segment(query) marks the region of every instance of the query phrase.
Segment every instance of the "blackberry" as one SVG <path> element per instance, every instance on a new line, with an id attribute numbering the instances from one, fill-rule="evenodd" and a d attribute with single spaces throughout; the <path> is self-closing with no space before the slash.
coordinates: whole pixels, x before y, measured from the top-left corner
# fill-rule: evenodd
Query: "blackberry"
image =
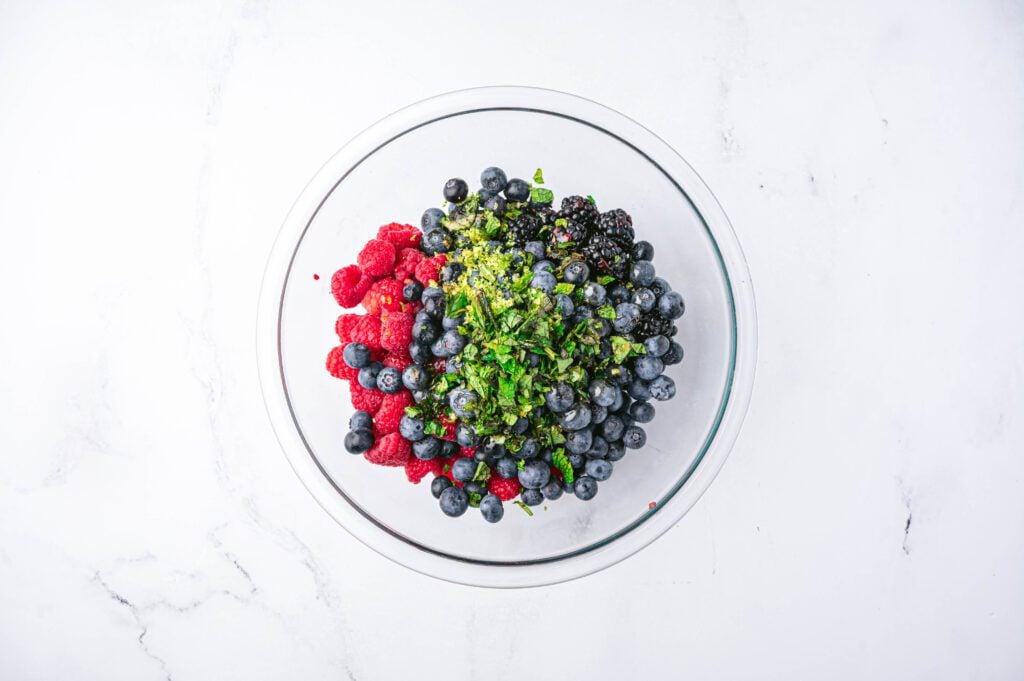
<path id="1" fill-rule="evenodd" d="M 635 235 L 631 217 L 623 209 L 616 209 L 601 214 L 598 220 L 597 230 L 603 233 L 618 244 L 628 251 L 632 251 Z"/>
<path id="2" fill-rule="evenodd" d="M 541 221 L 538 216 L 525 212 L 519 215 L 508 222 L 508 227 L 507 232 L 509 241 L 518 247 L 524 247 L 526 243 L 537 239 L 541 226 Z"/>
<path id="3" fill-rule="evenodd" d="M 594 269 L 603 273 L 608 273 L 620 279 L 625 279 L 629 264 L 629 257 L 627 252 L 617 243 L 600 232 L 592 235 L 588 243 L 583 247 L 582 252 L 584 256 Z"/>
<path id="4" fill-rule="evenodd" d="M 560 216 L 583 224 L 587 226 L 592 226 L 597 222 L 599 213 L 595 205 L 586 198 L 578 195 L 574 195 L 563 198 L 561 205 Z"/>
<path id="5" fill-rule="evenodd" d="M 555 220 L 558 218 L 558 213 L 550 206 L 545 205 L 543 206 L 536 206 L 534 209 L 534 213 L 542 225 L 553 225 Z"/>
<path id="6" fill-rule="evenodd" d="M 570 218 L 566 220 L 565 226 L 557 225 L 552 229 L 551 237 L 551 241 L 554 246 L 560 246 L 570 242 L 578 244 L 587 242 L 589 230 L 586 225 Z"/>
<path id="7" fill-rule="evenodd" d="M 669 320 L 665 319 L 659 315 L 644 315 L 634 331 L 637 336 L 643 338 L 660 335 L 670 338 L 676 334 L 677 330 L 676 326 Z"/>

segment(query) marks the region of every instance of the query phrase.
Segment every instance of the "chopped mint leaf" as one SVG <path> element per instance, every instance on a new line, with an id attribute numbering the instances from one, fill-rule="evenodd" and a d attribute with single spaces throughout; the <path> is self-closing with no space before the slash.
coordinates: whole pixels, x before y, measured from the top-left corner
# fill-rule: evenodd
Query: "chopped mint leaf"
<path id="1" fill-rule="evenodd" d="M 592 195 L 589 195 L 586 197 L 590 204 L 596 206 L 596 201 Z"/>
<path id="2" fill-rule="evenodd" d="M 598 308 L 596 312 L 599 317 L 612 320 L 616 318 L 616 313 L 614 308 L 610 305 L 606 304 Z"/>
<path id="3" fill-rule="evenodd" d="M 488 480 L 491 474 L 490 469 L 486 463 L 482 462 L 478 462 L 478 466 L 472 479 L 473 481 L 482 482 Z"/>
<path id="4" fill-rule="evenodd" d="M 533 181 L 538 184 L 544 184 L 544 179 L 543 174 L 541 168 L 537 168 L 533 176 Z"/>
<path id="5" fill-rule="evenodd" d="M 575 286 L 573 284 L 565 282 L 561 282 L 555 285 L 554 292 L 556 294 L 571 294 L 574 290 Z"/>
<path id="6" fill-rule="evenodd" d="M 531 200 L 537 204 L 548 204 L 552 203 L 554 199 L 554 195 L 552 191 L 548 189 L 539 187 L 534 187 L 531 191 Z"/>
<path id="7" fill-rule="evenodd" d="M 563 448 L 558 448 L 552 452 L 552 464 L 562 473 L 564 481 L 570 483 L 574 482 L 574 471 Z"/>
<path id="8" fill-rule="evenodd" d="M 405 408 L 405 414 L 410 417 L 415 417 L 419 416 L 421 412 L 419 408 L 414 406 L 410 406 Z"/>
<path id="9" fill-rule="evenodd" d="M 467 496 L 469 496 L 469 505 L 475 508 L 478 508 L 482 497 L 479 493 L 471 493 Z"/>
<path id="10" fill-rule="evenodd" d="M 524 503 L 520 500 L 515 500 L 513 503 L 521 508 L 528 516 L 532 517 L 533 513 L 531 509 Z"/>
<path id="11" fill-rule="evenodd" d="M 629 356 L 632 349 L 632 342 L 621 336 L 611 336 L 610 340 L 612 347 L 613 358 L 616 363 L 620 364 Z"/>
<path id="12" fill-rule="evenodd" d="M 442 436 L 446 434 L 446 430 L 442 424 L 436 421 L 428 421 L 424 427 L 424 432 L 429 435 Z"/>
<path id="13" fill-rule="evenodd" d="M 523 459 L 518 459 L 517 462 L 517 466 L 519 470 L 523 470 L 525 467 L 525 460 Z"/>
<path id="14" fill-rule="evenodd" d="M 615 277 L 611 275 L 602 275 L 598 277 L 598 282 L 602 285 L 606 285 L 615 281 Z"/>

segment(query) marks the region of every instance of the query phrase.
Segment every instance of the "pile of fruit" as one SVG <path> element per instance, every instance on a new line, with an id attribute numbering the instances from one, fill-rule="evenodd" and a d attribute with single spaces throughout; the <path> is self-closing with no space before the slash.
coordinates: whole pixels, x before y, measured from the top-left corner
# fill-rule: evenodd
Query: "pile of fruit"
<path id="1" fill-rule="evenodd" d="M 664 369 L 683 360 L 674 322 L 684 314 L 684 301 L 655 270 L 653 245 L 636 240 L 631 218 L 622 208 L 601 213 L 592 197 L 568 196 L 556 208 L 539 169 L 530 184 L 493 167 L 481 173 L 481 188 L 471 194 L 464 179 L 450 179 L 442 189 L 448 209 L 430 208 L 422 215 L 421 228 L 395 223 L 384 225 L 359 253 L 356 264 L 337 270 L 331 281 L 332 294 L 343 308 L 364 307 L 366 314 L 341 314 L 335 325 L 340 344 L 329 352 L 326 367 L 333 376 L 348 381 L 354 409 L 344 444 L 347 451 L 382 466 L 403 466 L 411 483 L 432 475 L 431 489 L 445 515 L 460 516 L 472 505 L 491 523 L 504 517 L 504 502 L 513 500 L 531 515 L 530 507 L 568 495 L 591 500 L 627 451 L 645 446 L 644 426 L 656 416 L 653 401 L 671 400 L 677 388 Z"/>

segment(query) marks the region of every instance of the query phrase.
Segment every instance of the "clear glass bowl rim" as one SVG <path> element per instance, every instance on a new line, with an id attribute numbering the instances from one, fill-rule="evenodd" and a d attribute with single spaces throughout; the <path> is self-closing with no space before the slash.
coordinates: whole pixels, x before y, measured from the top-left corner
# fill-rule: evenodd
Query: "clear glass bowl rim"
<path id="1" fill-rule="evenodd" d="M 538 586 L 570 580 L 604 569 L 641 550 L 677 523 L 705 492 L 724 463 L 741 428 L 752 390 L 756 360 L 756 315 L 752 283 L 743 253 L 722 207 L 695 170 L 666 142 L 627 116 L 588 99 L 555 90 L 517 86 L 497 86 L 460 90 L 434 96 L 397 110 L 358 134 L 330 158 L 308 183 L 288 213 L 269 256 L 260 293 L 257 322 L 257 362 L 262 393 L 273 430 L 293 470 L 316 501 L 348 532 L 379 554 L 422 574 L 465 585 L 507 588 Z M 731 376 L 717 422 L 694 466 L 682 476 L 666 499 L 632 524 L 585 549 L 553 560 L 518 564 L 469 561 L 432 551 L 387 532 L 361 510 L 346 501 L 320 468 L 299 431 L 288 400 L 279 353 L 280 335 L 279 321 L 292 258 L 303 235 L 323 201 L 360 161 L 394 138 L 436 120 L 479 111 L 501 109 L 554 114 L 613 135 L 658 166 L 688 200 L 700 216 L 717 251 L 730 296 L 733 316 Z"/>

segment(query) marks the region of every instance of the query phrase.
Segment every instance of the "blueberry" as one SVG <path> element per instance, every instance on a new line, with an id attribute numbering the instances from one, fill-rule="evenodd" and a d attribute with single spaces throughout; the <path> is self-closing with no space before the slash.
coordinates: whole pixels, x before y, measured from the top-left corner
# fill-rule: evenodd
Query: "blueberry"
<path id="1" fill-rule="evenodd" d="M 599 306 L 603 304 L 606 300 L 606 290 L 602 285 L 596 282 L 588 282 L 582 289 L 583 300 L 590 305 Z"/>
<path id="2" fill-rule="evenodd" d="M 403 287 L 403 299 L 408 302 L 415 302 L 419 300 L 423 290 L 423 285 L 416 281 L 412 281 Z"/>
<path id="3" fill-rule="evenodd" d="M 553 273 L 546 271 L 535 272 L 531 281 L 531 286 L 550 294 L 554 289 L 557 284 L 557 280 Z"/>
<path id="4" fill-rule="evenodd" d="M 550 465 L 553 463 L 552 454 L 552 449 L 549 447 L 545 447 L 540 450 L 539 457 L 546 463 Z"/>
<path id="5" fill-rule="evenodd" d="M 648 402 L 644 401 L 639 401 L 630 406 L 629 415 L 638 423 L 647 423 L 653 420 L 656 410 L 654 406 Z"/>
<path id="6" fill-rule="evenodd" d="M 480 453 L 486 461 L 496 461 L 505 456 L 507 452 L 506 448 L 503 444 L 489 440 L 477 448 L 477 453 Z"/>
<path id="7" fill-rule="evenodd" d="M 377 388 L 388 394 L 396 394 L 402 387 L 401 373 L 396 367 L 385 367 L 380 370 L 376 379 Z"/>
<path id="8" fill-rule="evenodd" d="M 539 451 L 539 445 L 535 439 L 531 438 L 527 438 L 523 442 L 519 449 L 512 454 L 515 458 L 522 459 L 530 459 L 536 457 Z"/>
<path id="9" fill-rule="evenodd" d="M 610 341 L 606 338 L 602 338 L 598 346 L 598 351 L 595 358 L 602 361 L 609 359 L 612 355 L 612 347 Z"/>
<path id="10" fill-rule="evenodd" d="M 445 310 L 445 298 L 443 290 L 440 287 L 426 287 L 420 296 L 423 304 L 423 312 L 432 317 L 438 318 L 443 317 Z"/>
<path id="11" fill-rule="evenodd" d="M 454 456 L 458 450 L 458 445 L 454 441 L 446 440 L 441 440 L 441 456 L 445 458 L 450 458 Z"/>
<path id="12" fill-rule="evenodd" d="M 624 446 L 630 449 L 638 449 L 644 446 L 647 437 L 645 431 L 639 426 L 634 425 L 626 429 L 623 435 L 623 442 Z"/>
<path id="13" fill-rule="evenodd" d="M 573 405 L 574 397 L 573 389 L 566 383 L 560 382 L 554 384 L 545 395 L 545 399 L 548 409 L 553 412 L 558 413 L 565 412 Z"/>
<path id="14" fill-rule="evenodd" d="M 475 418 L 475 413 L 471 408 L 477 397 L 476 393 L 467 389 L 459 387 L 452 390 L 448 396 L 449 405 L 458 418 L 463 419 L 470 419 Z"/>
<path id="15" fill-rule="evenodd" d="M 649 400 L 651 396 L 650 388 L 646 382 L 638 378 L 632 381 L 628 387 L 628 394 L 633 398 L 637 400 Z"/>
<path id="16" fill-rule="evenodd" d="M 608 299 L 615 305 L 629 301 L 631 297 L 630 291 L 627 287 L 620 283 L 614 283 L 608 288 L 607 295 Z"/>
<path id="17" fill-rule="evenodd" d="M 667 281 L 660 277 L 655 277 L 654 281 L 648 286 L 655 294 L 659 298 L 667 292 L 672 290 Z"/>
<path id="18" fill-rule="evenodd" d="M 468 506 L 468 495 L 461 489 L 451 485 L 442 491 L 440 497 L 440 505 L 442 512 L 451 517 L 458 517 L 465 513 Z"/>
<path id="19" fill-rule="evenodd" d="M 590 459 L 587 463 L 585 468 L 587 475 L 598 481 L 604 481 L 611 477 L 613 469 L 613 464 L 605 460 L 599 459 Z"/>
<path id="20" fill-rule="evenodd" d="M 557 294 L 555 297 L 555 307 L 563 318 L 568 318 L 575 312 L 575 306 L 569 296 L 565 294 Z"/>
<path id="21" fill-rule="evenodd" d="M 598 425 L 604 422 L 607 418 L 609 414 L 609 411 L 607 407 L 595 404 L 591 404 L 591 408 L 592 416 L 591 421 L 592 425 Z"/>
<path id="22" fill-rule="evenodd" d="M 605 438 L 599 435 L 594 435 L 591 447 L 585 454 L 591 459 L 602 459 L 607 456 L 609 449 L 609 443 Z"/>
<path id="23" fill-rule="evenodd" d="M 664 372 L 664 364 L 660 358 L 644 355 L 636 359 L 634 363 L 634 371 L 637 377 L 646 381 L 651 381 Z"/>
<path id="24" fill-rule="evenodd" d="M 609 444 L 608 454 L 607 452 L 606 460 L 614 462 L 622 459 L 625 455 L 625 446 L 620 442 L 614 442 Z"/>
<path id="25" fill-rule="evenodd" d="M 449 357 L 445 363 L 445 374 L 458 374 L 462 367 L 462 363 L 458 357 Z"/>
<path id="26" fill-rule="evenodd" d="M 377 377 L 384 366 L 379 362 L 374 362 L 359 370 L 357 377 L 357 381 L 363 388 L 370 389 L 377 389 Z"/>
<path id="27" fill-rule="evenodd" d="M 646 351 L 647 356 L 652 357 L 659 358 L 663 356 L 669 351 L 671 343 L 668 338 L 662 335 L 656 335 L 648 338 L 643 341 Z"/>
<path id="28" fill-rule="evenodd" d="M 565 446 L 568 451 L 572 453 L 582 454 L 587 452 L 591 448 L 593 439 L 593 432 L 589 429 L 581 429 L 583 430 L 572 431 L 567 433 Z"/>
<path id="29" fill-rule="evenodd" d="M 407 415 L 403 415 L 400 420 L 399 427 L 399 432 L 403 438 L 411 442 L 422 440 L 425 436 L 424 430 L 425 426 L 425 422 L 421 419 Z"/>
<path id="30" fill-rule="evenodd" d="M 538 354 L 528 351 L 526 354 L 525 359 L 527 363 L 530 368 L 535 368 L 539 366 L 541 358 Z"/>
<path id="31" fill-rule="evenodd" d="M 685 305 L 682 297 L 678 292 L 670 291 L 660 297 L 658 304 L 658 310 L 662 317 L 671 320 L 677 319 L 683 315 L 685 311 Z"/>
<path id="32" fill-rule="evenodd" d="M 455 330 L 448 330 L 443 335 L 439 341 L 443 348 L 447 356 L 455 356 L 462 352 L 466 344 L 466 338 L 460 334 Z"/>
<path id="33" fill-rule="evenodd" d="M 568 482 L 563 481 L 562 486 L 563 492 L 567 494 L 574 494 L 574 483 Z"/>
<path id="34" fill-rule="evenodd" d="M 414 402 L 418 404 L 431 397 L 431 392 L 424 390 L 413 390 L 411 392 Z"/>
<path id="35" fill-rule="evenodd" d="M 591 321 L 590 328 L 597 334 L 599 338 L 605 338 L 611 334 L 611 326 L 606 318 L 598 317 Z"/>
<path id="36" fill-rule="evenodd" d="M 662 358 L 663 362 L 667 365 L 672 365 L 677 364 L 682 361 L 684 354 L 683 347 L 678 343 L 673 340 L 670 344 L 670 348 Z"/>
<path id="37" fill-rule="evenodd" d="M 545 247 L 543 242 L 539 241 L 530 241 L 525 244 L 524 250 L 532 255 L 537 259 L 543 259 L 545 256 Z"/>
<path id="38" fill-rule="evenodd" d="M 567 452 L 566 456 L 571 466 L 575 470 L 582 470 L 587 459 L 585 453 L 581 453 Z"/>
<path id="39" fill-rule="evenodd" d="M 519 481 L 526 489 L 538 489 L 547 483 L 550 479 L 551 475 L 549 466 L 542 461 L 538 460 L 532 460 L 526 462 L 523 468 L 519 469 L 518 474 Z"/>
<path id="40" fill-rule="evenodd" d="M 421 224 L 422 230 L 426 233 L 438 229 L 442 227 L 442 222 L 446 217 L 443 211 L 438 208 L 428 208 L 423 214 L 421 218 Z"/>
<path id="41" fill-rule="evenodd" d="M 624 407 L 628 407 L 627 400 L 631 399 L 621 391 L 616 393 L 616 401 L 609 407 L 609 411 L 613 413 L 620 413 Z"/>
<path id="42" fill-rule="evenodd" d="M 447 283 L 457 281 L 460 275 L 465 271 L 465 267 L 461 263 L 451 262 L 443 266 L 440 273 L 441 281 Z"/>
<path id="43" fill-rule="evenodd" d="M 372 431 L 364 429 L 350 431 L 344 438 L 344 447 L 350 453 L 355 454 L 359 454 L 368 450 L 373 446 L 374 440 Z"/>
<path id="44" fill-rule="evenodd" d="M 574 326 L 578 324 L 582 321 L 588 321 L 594 318 L 595 314 L 593 308 L 583 303 L 578 305 L 571 319 L 571 321 Z"/>
<path id="45" fill-rule="evenodd" d="M 601 430 L 603 437 L 609 442 L 615 442 L 621 439 L 625 429 L 625 425 L 621 417 L 617 415 L 610 415 L 602 425 Z"/>
<path id="46" fill-rule="evenodd" d="M 590 275 L 589 266 L 583 260 L 573 260 L 566 265 L 563 271 L 563 278 L 565 282 L 573 284 L 579 284 L 587 281 Z"/>
<path id="47" fill-rule="evenodd" d="M 649 261 L 653 260 L 654 254 L 654 249 L 652 244 L 647 241 L 642 240 L 637 242 L 633 245 L 632 254 L 634 261 Z"/>
<path id="48" fill-rule="evenodd" d="M 449 252 L 451 245 L 451 236 L 449 232 L 443 228 L 439 228 L 425 233 L 422 238 L 421 248 L 426 254 L 431 255 Z"/>
<path id="49" fill-rule="evenodd" d="M 497 192 L 486 189 L 482 187 L 475 192 L 479 195 L 479 201 L 481 205 L 487 200 L 493 197 Z"/>
<path id="50" fill-rule="evenodd" d="M 655 400 L 664 401 L 671 399 L 676 395 L 676 387 L 674 382 L 669 376 L 661 375 L 650 382 L 650 391 L 651 395 Z"/>
<path id="51" fill-rule="evenodd" d="M 514 424 L 510 425 L 510 430 L 513 434 L 520 435 L 525 433 L 529 426 L 529 420 L 524 417 L 519 417 Z"/>
<path id="52" fill-rule="evenodd" d="M 365 411 L 356 411 L 350 419 L 349 424 L 350 430 L 372 430 L 373 424 L 373 419 L 372 415 Z"/>
<path id="53" fill-rule="evenodd" d="M 411 332 L 413 340 L 418 343 L 428 345 L 436 341 L 440 334 L 438 327 L 429 317 L 422 319 L 416 318 L 414 320 Z"/>
<path id="54" fill-rule="evenodd" d="M 489 198 L 483 203 L 483 207 L 497 215 L 503 215 L 507 207 L 506 198 L 500 195 L 496 195 Z"/>
<path id="55" fill-rule="evenodd" d="M 404 386 L 410 390 L 424 390 L 430 385 L 431 379 L 429 372 L 422 365 L 416 364 L 411 364 L 402 371 L 402 382 Z"/>
<path id="56" fill-rule="evenodd" d="M 588 501 L 596 496 L 598 489 L 598 483 L 593 477 L 584 475 L 578 478 L 574 481 L 573 490 L 577 498 L 584 501 Z"/>
<path id="57" fill-rule="evenodd" d="M 350 368 L 359 369 L 365 367 L 370 361 L 370 351 L 364 344 L 356 342 L 346 344 L 343 351 L 343 360 Z"/>
<path id="58" fill-rule="evenodd" d="M 521 493 L 520 497 L 522 502 L 528 506 L 536 506 L 541 504 L 544 500 L 544 496 L 539 489 L 524 489 Z"/>
<path id="59" fill-rule="evenodd" d="M 631 300 L 643 313 L 647 313 L 654 309 L 657 302 L 657 297 L 651 289 L 642 287 L 636 289 L 632 295 Z"/>
<path id="60" fill-rule="evenodd" d="M 467 447 L 476 447 L 479 443 L 479 438 L 476 434 L 474 428 L 468 424 L 460 422 L 456 428 L 455 435 L 456 441 L 460 446 Z"/>
<path id="61" fill-rule="evenodd" d="M 467 197 L 469 190 L 468 184 L 461 178 L 452 178 L 445 183 L 443 190 L 444 198 L 448 201 L 455 203 L 460 203 Z"/>
<path id="62" fill-rule="evenodd" d="M 589 406 L 585 403 L 576 403 L 561 415 L 559 419 L 559 425 L 565 430 L 573 431 L 585 428 L 590 424 L 592 416 Z"/>
<path id="63" fill-rule="evenodd" d="M 481 513 L 486 521 L 490 523 L 497 523 L 503 518 L 504 512 L 503 504 L 499 497 L 493 494 L 487 494 L 481 498 L 479 505 Z"/>
<path id="64" fill-rule="evenodd" d="M 451 467 L 451 473 L 455 480 L 463 482 L 471 480 L 476 474 L 478 463 L 475 459 L 463 457 L 455 460 Z"/>
<path id="65" fill-rule="evenodd" d="M 518 474 L 518 466 L 515 459 L 509 456 L 505 456 L 498 459 L 495 464 L 494 469 L 498 476 L 506 479 L 516 477 Z"/>
<path id="66" fill-rule="evenodd" d="M 547 484 L 540 488 L 541 493 L 543 494 L 544 498 L 550 501 L 554 501 L 560 498 L 563 493 L 562 483 L 556 478 L 552 478 Z"/>
<path id="67" fill-rule="evenodd" d="M 494 192 L 500 192 L 504 190 L 508 183 L 507 177 L 504 171 L 497 167 L 488 167 L 481 173 L 480 182 L 484 189 Z"/>
<path id="68" fill-rule="evenodd" d="M 608 380 L 616 385 L 623 386 L 627 386 L 632 379 L 632 373 L 626 366 L 620 365 L 614 365 L 606 369 L 606 376 Z"/>
<path id="69" fill-rule="evenodd" d="M 615 310 L 616 316 L 612 323 L 615 330 L 619 333 L 629 333 L 634 330 L 640 321 L 640 310 L 638 306 L 632 303 L 625 302 L 616 305 Z"/>
<path id="70" fill-rule="evenodd" d="M 461 324 L 463 320 L 461 316 L 454 317 L 444 316 L 441 323 L 442 329 L 447 330 L 457 329 Z"/>
<path id="71" fill-rule="evenodd" d="M 634 262 L 630 270 L 630 280 L 635 286 L 642 287 L 646 287 L 653 283 L 656 275 L 654 265 L 648 260 L 639 260 Z"/>
<path id="72" fill-rule="evenodd" d="M 419 364 L 425 364 L 431 362 L 434 358 L 432 353 L 428 344 L 412 341 L 408 348 L 410 357 L 413 361 Z"/>
<path id="73" fill-rule="evenodd" d="M 412 448 L 413 453 L 418 459 L 427 460 L 433 459 L 440 454 L 442 446 L 440 440 L 432 436 L 428 436 L 418 441 L 413 443 Z"/>
<path id="74" fill-rule="evenodd" d="M 530 187 L 528 183 L 521 179 L 517 178 L 511 178 L 508 182 L 504 190 L 505 195 L 509 201 L 519 202 L 523 202 L 528 200 L 530 196 Z"/>
<path id="75" fill-rule="evenodd" d="M 615 394 L 619 389 L 602 379 L 597 379 L 591 382 L 588 389 L 592 402 L 600 406 L 609 407 L 615 402 Z"/>
<path id="76" fill-rule="evenodd" d="M 441 476 L 437 476 L 432 480 L 430 488 L 432 494 L 435 498 L 439 498 L 444 490 L 452 486 L 452 482 L 447 477 Z"/>
<path id="77" fill-rule="evenodd" d="M 554 264 L 550 261 L 545 259 L 541 259 L 534 263 L 531 269 L 532 273 L 536 274 L 542 271 L 553 272 L 554 268 Z"/>

